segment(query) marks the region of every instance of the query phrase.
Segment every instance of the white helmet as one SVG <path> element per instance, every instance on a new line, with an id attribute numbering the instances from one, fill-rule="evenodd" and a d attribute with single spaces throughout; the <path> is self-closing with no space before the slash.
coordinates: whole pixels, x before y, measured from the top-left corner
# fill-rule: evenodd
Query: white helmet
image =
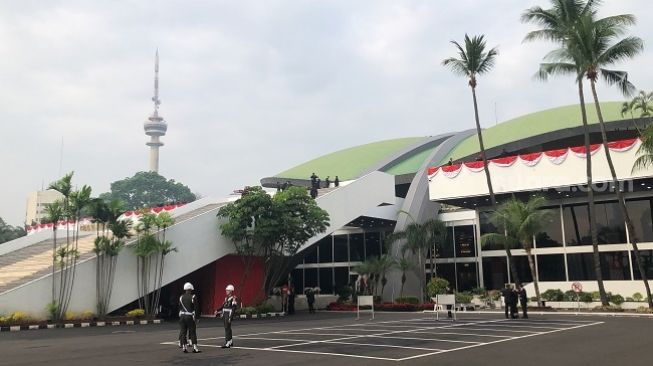
<path id="1" fill-rule="evenodd" d="M 229 285 L 226 287 L 226 291 L 234 291 L 234 287 L 233 285 Z"/>
<path id="2" fill-rule="evenodd" d="M 185 282 L 183 289 L 186 290 L 194 290 L 194 289 L 193 285 L 189 282 L 187 282 L 186 284 Z"/>

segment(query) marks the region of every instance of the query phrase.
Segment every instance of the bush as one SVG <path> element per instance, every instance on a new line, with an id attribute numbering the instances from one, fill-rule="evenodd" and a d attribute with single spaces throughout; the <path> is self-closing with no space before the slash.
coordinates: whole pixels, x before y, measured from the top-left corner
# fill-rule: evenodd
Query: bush
<path id="1" fill-rule="evenodd" d="M 395 299 L 395 302 L 401 304 L 405 304 L 403 303 L 416 305 L 419 303 L 419 299 L 417 297 L 407 296 L 403 296 L 405 297 L 400 297 Z"/>
<path id="2" fill-rule="evenodd" d="M 488 291 L 483 287 L 476 287 L 478 288 L 474 288 L 471 290 L 471 294 L 474 295 L 480 296 L 482 299 L 488 297 Z"/>
<path id="3" fill-rule="evenodd" d="M 142 309 L 134 309 L 126 313 L 127 318 L 128 317 L 132 317 L 137 318 L 142 317 L 145 315 L 145 311 Z"/>
<path id="4" fill-rule="evenodd" d="M 591 311 L 602 312 L 623 312 L 624 310 L 618 306 L 610 305 L 608 306 L 597 306 Z"/>
<path id="5" fill-rule="evenodd" d="M 429 297 L 434 297 L 439 294 L 445 294 L 449 287 L 449 281 L 443 278 L 437 277 L 433 277 L 427 285 L 427 293 Z"/>
<path id="6" fill-rule="evenodd" d="M 580 295 L 580 301 L 585 303 L 589 303 L 593 301 L 593 297 L 591 293 L 583 292 L 581 292 Z"/>
<path id="7" fill-rule="evenodd" d="M 49 315 L 49 319 L 53 321 L 54 321 L 55 318 L 59 311 L 59 305 L 55 302 L 51 302 L 47 304 L 46 308 Z"/>
<path id="8" fill-rule="evenodd" d="M 563 299 L 563 301 L 568 301 L 572 302 L 573 301 L 577 301 L 577 299 L 578 295 L 572 290 L 567 290 L 569 291 L 564 292 Z"/>
<path id="9" fill-rule="evenodd" d="M 245 307 L 237 309 L 236 314 L 241 315 L 247 315 L 251 316 L 253 314 L 257 314 L 258 312 L 257 307 L 249 306 L 247 307 Z"/>
<path id="10" fill-rule="evenodd" d="M 638 313 L 651 314 L 653 314 L 653 309 L 643 306 L 641 306 L 636 309 L 637 314 Z"/>
<path id="11" fill-rule="evenodd" d="M 455 294 L 455 299 L 456 303 L 463 304 L 471 303 L 472 299 L 473 299 L 473 295 L 467 292 L 459 292 Z"/>
<path id="12" fill-rule="evenodd" d="M 256 307 L 256 309 L 257 313 L 264 314 L 270 313 L 275 311 L 274 307 L 272 305 L 266 304 L 262 304 Z"/>
<path id="13" fill-rule="evenodd" d="M 341 303 L 347 301 L 351 296 L 353 292 L 353 289 L 349 286 L 345 286 L 340 288 L 337 290 L 338 299 L 337 301 Z"/>
<path id="14" fill-rule="evenodd" d="M 541 294 L 542 299 L 548 301 L 563 301 L 564 297 L 564 293 L 561 290 L 557 289 L 550 289 Z"/>
<path id="15" fill-rule="evenodd" d="M 631 297 L 626 297 L 625 300 L 627 302 L 635 302 L 635 300 Z"/>
<path id="16" fill-rule="evenodd" d="M 601 301 L 600 293 L 599 291 L 595 291 L 591 293 L 592 299 L 592 300 L 597 302 Z"/>
<path id="17" fill-rule="evenodd" d="M 30 317 L 25 313 L 23 312 L 17 311 L 13 313 L 8 317 L 9 322 L 18 323 L 24 322 L 30 320 Z"/>
<path id="18" fill-rule="evenodd" d="M 95 314 L 91 311 L 87 311 L 89 310 L 82 312 L 79 317 L 80 320 L 91 320 L 95 318 Z"/>
<path id="19" fill-rule="evenodd" d="M 634 301 L 639 302 L 643 301 L 643 297 L 644 298 L 642 294 L 638 292 L 637 292 L 633 294 L 632 297 Z"/>
<path id="20" fill-rule="evenodd" d="M 609 302 L 613 303 L 616 305 L 620 305 L 625 302 L 624 297 L 618 294 L 614 295 L 610 294 L 609 298 Z"/>
<path id="21" fill-rule="evenodd" d="M 376 311 L 407 311 L 405 312 L 415 311 L 419 308 L 416 304 L 406 303 L 399 303 L 395 304 L 391 303 L 384 303 L 382 304 L 375 304 L 374 308 L 375 308 Z"/>
<path id="22" fill-rule="evenodd" d="M 77 319 L 76 314 L 74 312 L 68 311 L 64 314 L 64 320 L 71 321 Z"/>

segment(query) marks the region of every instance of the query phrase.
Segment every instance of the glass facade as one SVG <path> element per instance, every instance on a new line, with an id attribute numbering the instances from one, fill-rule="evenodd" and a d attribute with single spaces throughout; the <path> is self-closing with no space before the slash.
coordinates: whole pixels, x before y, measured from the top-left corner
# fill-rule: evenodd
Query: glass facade
<path id="1" fill-rule="evenodd" d="M 538 271 L 538 277 L 540 281 L 566 281 L 564 254 L 553 254 L 551 255 L 537 255 Z"/>
<path id="2" fill-rule="evenodd" d="M 334 262 L 348 262 L 349 260 L 348 239 L 347 235 L 333 235 L 334 251 Z"/>
<path id="3" fill-rule="evenodd" d="M 478 287 L 477 274 L 477 263 L 473 262 L 467 262 L 463 263 L 456 263 L 457 281 L 457 291 L 468 291 L 474 288 Z"/>
<path id="4" fill-rule="evenodd" d="M 562 247 L 563 245 L 562 227 L 559 207 L 546 208 L 547 214 L 544 218 L 544 222 L 542 224 L 542 231 L 536 234 L 536 241 L 535 245 L 537 248 L 554 247 Z"/>
<path id="5" fill-rule="evenodd" d="M 651 199 L 645 199 L 641 200 L 627 201 L 627 210 L 635 228 L 635 236 L 639 242 L 653 242 L 653 223 L 651 213 Z"/>
<path id="6" fill-rule="evenodd" d="M 653 250 L 640 250 L 640 254 L 643 260 L 646 273 L 649 280 L 653 278 Z M 640 280 L 642 279 L 636 259 L 634 253 L 633 253 L 631 257 L 632 264 L 633 268 L 633 275 L 635 280 Z"/>
<path id="7" fill-rule="evenodd" d="M 482 259 L 483 271 L 484 287 L 488 289 L 499 289 L 503 288 L 508 281 L 507 266 L 507 261 L 506 257 L 486 257 Z"/>
<path id="8" fill-rule="evenodd" d="M 456 257 L 474 257 L 476 254 L 476 243 L 474 229 L 474 225 L 466 225 L 462 226 L 454 226 L 454 241 Z"/>

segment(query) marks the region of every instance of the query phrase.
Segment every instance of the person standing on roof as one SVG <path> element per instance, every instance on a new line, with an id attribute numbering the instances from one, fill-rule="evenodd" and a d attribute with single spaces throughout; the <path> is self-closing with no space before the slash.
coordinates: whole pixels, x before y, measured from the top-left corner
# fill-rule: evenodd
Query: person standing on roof
<path id="1" fill-rule="evenodd" d="M 193 353 L 201 353 L 197 346 L 196 323 L 196 302 L 195 295 L 191 294 L 195 287 L 190 283 L 185 283 L 183 288 L 184 288 L 185 293 L 179 297 L 179 307 L 180 327 L 179 344 L 184 353 L 188 353 L 188 338 L 190 338 Z"/>
<path id="2" fill-rule="evenodd" d="M 231 324 L 236 311 L 237 305 L 237 300 L 233 293 L 234 293 L 234 285 L 228 285 L 225 290 L 226 290 L 226 296 L 224 302 L 219 310 L 216 310 L 216 314 L 221 313 L 223 320 L 225 331 L 225 344 L 220 348 L 231 348 L 233 345 Z"/>

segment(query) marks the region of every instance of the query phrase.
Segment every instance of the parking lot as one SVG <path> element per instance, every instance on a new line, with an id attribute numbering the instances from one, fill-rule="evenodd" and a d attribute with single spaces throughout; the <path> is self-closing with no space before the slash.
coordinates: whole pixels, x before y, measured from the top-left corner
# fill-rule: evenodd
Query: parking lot
<path id="1" fill-rule="evenodd" d="M 650 349 L 653 344 L 653 319 L 588 316 L 532 315 L 530 319 L 506 320 L 499 314 L 484 315 L 472 313 L 463 314 L 458 321 L 437 320 L 430 314 L 377 313 L 377 320 L 357 319 L 353 313 L 319 313 L 315 315 L 302 314 L 283 318 L 240 320 L 234 323 L 234 349 L 220 349 L 223 332 L 218 319 L 201 319 L 198 330 L 201 354 L 183 354 L 177 346 L 177 324 L 173 322 L 157 325 L 42 330 L 0 334 L 0 365 L 160 365 L 222 365 L 227 364 L 250 365 L 376 365 L 380 364 L 429 365 L 436 363 L 451 365 L 481 364 L 485 366 L 524 363 L 531 365 L 609 365 L 618 364 L 639 365 L 649 364 Z"/>

